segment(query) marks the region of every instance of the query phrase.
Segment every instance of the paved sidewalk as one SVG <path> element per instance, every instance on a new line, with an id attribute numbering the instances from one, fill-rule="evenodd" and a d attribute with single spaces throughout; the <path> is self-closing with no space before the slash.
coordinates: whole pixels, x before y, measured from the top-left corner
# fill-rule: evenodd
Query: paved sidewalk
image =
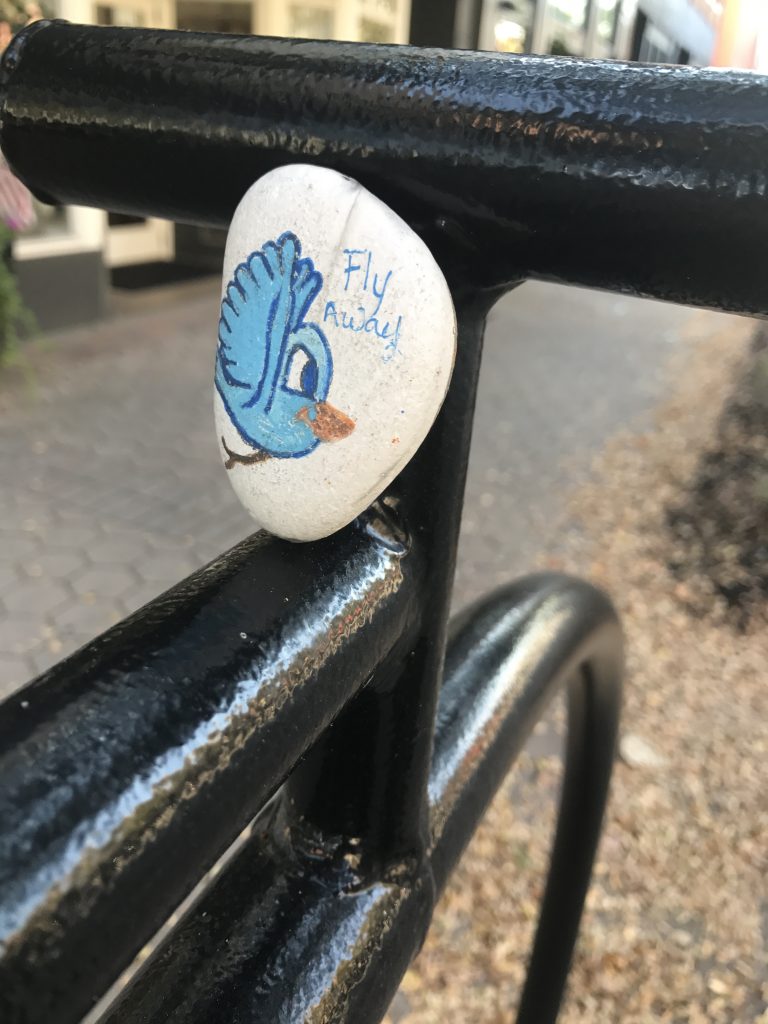
<path id="1" fill-rule="evenodd" d="M 31 348 L 31 384 L 14 372 L 0 375 L 0 695 L 11 691 L 247 535 L 254 526 L 233 495 L 219 461 L 212 424 L 212 374 L 219 282 L 211 280 L 169 291 L 134 295 L 118 316 L 93 327 L 50 336 Z M 590 457 L 615 430 L 652 407 L 660 391 L 660 370 L 670 349 L 696 318 L 717 316 L 609 295 L 530 283 L 506 298 L 493 312 L 489 327 L 463 531 L 457 595 L 459 603 L 524 570 L 547 541 L 569 481 L 588 467 Z M 571 462 L 570 476 L 562 471 L 563 458 Z"/>
<path id="2" fill-rule="evenodd" d="M 125 315 L 94 327 L 46 338 L 33 353 L 33 383 L 27 385 L 15 375 L 0 384 L 0 693 L 6 692 L 42 671 L 248 534 L 253 526 L 223 477 L 211 423 L 211 378 L 217 302 L 217 283 L 181 292 L 178 302 L 138 315 Z"/>

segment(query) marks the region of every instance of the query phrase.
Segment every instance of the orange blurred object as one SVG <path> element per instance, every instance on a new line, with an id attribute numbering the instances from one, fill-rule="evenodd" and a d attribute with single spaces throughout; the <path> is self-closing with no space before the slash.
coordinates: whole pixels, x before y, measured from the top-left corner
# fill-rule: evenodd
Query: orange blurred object
<path id="1" fill-rule="evenodd" d="M 753 69 L 758 68 L 758 41 L 766 22 L 766 12 L 764 0 L 726 0 L 712 59 L 713 66 Z"/>

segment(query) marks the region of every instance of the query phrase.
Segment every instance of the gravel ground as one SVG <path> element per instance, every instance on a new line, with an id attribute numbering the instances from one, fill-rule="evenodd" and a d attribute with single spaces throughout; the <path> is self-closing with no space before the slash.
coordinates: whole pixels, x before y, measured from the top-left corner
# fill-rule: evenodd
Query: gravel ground
<path id="1" fill-rule="evenodd" d="M 610 591 L 620 608 L 628 639 L 628 670 L 622 744 L 604 836 L 561 1021 L 568 1024 L 671 1022 L 768 1022 L 768 860 L 765 849 L 768 832 L 768 690 L 765 673 L 768 645 L 762 578 L 749 580 L 750 563 L 761 574 L 757 531 L 768 544 L 768 514 L 748 498 L 763 493 L 764 415 L 740 415 L 760 399 L 765 356 L 750 321 L 727 321 L 716 334 L 697 342 L 695 327 L 669 367 L 674 390 L 650 431 L 616 438 L 595 462 L 592 483 L 575 494 L 561 535 L 567 540 L 541 564 L 582 574 Z M 439 907 L 428 940 L 390 1010 L 390 1021 L 423 1024 L 451 1021 L 496 1024 L 513 1020 L 542 884 L 553 811 L 539 817 L 545 797 L 555 798 L 559 783 L 559 757 L 535 755 L 529 747 L 477 834 Z M 735 594 L 748 594 L 748 614 Z M 735 579 L 747 588 L 728 589 Z"/>

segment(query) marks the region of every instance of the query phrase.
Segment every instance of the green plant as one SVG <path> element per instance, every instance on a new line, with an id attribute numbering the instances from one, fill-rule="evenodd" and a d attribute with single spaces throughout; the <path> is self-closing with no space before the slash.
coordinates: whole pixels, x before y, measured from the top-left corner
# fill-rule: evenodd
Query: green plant
<path id="1" fill-rule="evenodd" d="M 19 291 L 17 281 L 10 264 L 9 254 L 13 234 L 7 226 L 0 224 L 0 366 L 20 362 L 20 341 L 23 336 L 32 334 L 35 329 L 35 320 L 31 311 L 27 308 Z"/>

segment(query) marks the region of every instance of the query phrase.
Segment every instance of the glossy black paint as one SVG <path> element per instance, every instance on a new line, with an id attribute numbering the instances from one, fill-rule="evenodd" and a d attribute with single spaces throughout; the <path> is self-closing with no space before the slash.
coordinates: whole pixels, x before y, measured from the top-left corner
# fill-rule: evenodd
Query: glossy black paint
<path id="1" fill-rule="evenodd" d="M 227 224 L 241 195 L 260 174 L 292 160 L 332 166 L 360 180 L 407 219 L 438 253 L 450 253 L 467 283 L 497 287 L 530 275 L 743 312 L 768 313 L 762 262 L 768 227 L 767 79 L 747 73 L 538 57 L 37 23 L 18 35 L 4 56 L 1 144 L 12 167 L 40 196 L 131 213 L 220 225 Z"/>
<path id="2" fill-rule="evenodd" d="M 608 600 L 588 586 L 557 576 L 522 581 L 461 616 L 446 650 L 447 623 L 485 316 L 496 297 L 530 274 L 757 313 L 768 311 L 768 286 L 759 264 L 767 218 L 762 172 L 768 151 L 763 78 L 571 61 L 38 23 L 18 36 L 2 60 L 0 139 L 14 168 L 40 196 L 222 225 L 253 178 L 279 163 L 310 160 L 353 174 L 393 206 L 429 242 L 450 283 L 460 324 L 457 364 L 444 408 L 416 457 L 363 517 L 330 539 L 306 546 L 253 537 L 0 706 L 0 1018 L 13 1024 L 75 1024 L 255 815 L 252 838 L 204 889 L 199 901 L 108 1013 L 110 1022 L 363 1022 L 379 1020 L 426 931 L 435 900 L 504 773 L 555 690 L 568 686 L 570 715 L 567 774 L 549 884 L 520 1012 L 523 1024 L 554 1021 L 562 993 L 605 803 L 618 717 L 621 676 L 620 632 Z"/>
<path id="3" fill-rule="evenodd" d="M 606 597 L 587 585 L 561 576 L 530 577 L 498 592 L 463 614 L 453 629 L 438 706 L 428 792 L 429 840 L 424 860 L 405 875 L 372 881 L 360 873 L 359 840 L 319 833 L 309 828 L 286 792 L 257 821 L 251 839 L 107 1014 L 106 1023 L 224 1024 L 229 1022 L 364 1021 L 380 1019 L 393 995 L 401 975 L 421 944 L 434 902 L 519 749 L 555 692 L 569 686 L 569 735 L 564 796 L 549 885 L 520 1016 L 521 1024 L 555 1020 L 601 821 L 617 729 L 622 667 L 622 631 Z"/>
<path id="4" fill-rule="evenodd" d="M 452 588 L 486 312 L 496 296 L 469 292 L 456 282 L 453 291 L 457 309 L 459 344 L 451 387 L 432 431 L 412 461 L 390 488 L 386 501 L 398 509 L 425 561 L 420 628 L 414 643 L 397 657 L 380 664 L 366 688 L 316 744 L 303 767 L 292 776 L 288 787 L 306 819 L 332 834 L 357 835 L 362 841 L 363 866 L 377 873 L 402 870 L 402 862 L 420 858 L 427 840 L 424 795 L 429 767 L 435 705 L 442 676 L 446 630 Z"/>
<path id="5" fill-rule="evenodd" d="M 565 772 L 557 829 L 543 905 L 518 1013 L 518 1024 L 554 1021 L 559 1009 L 588 884 L 606 802 L 620 712 L 623 651 L 621 628 L 608 597 L 583 582 L 555 574 L 524 578 L 483 600 L 453 623 L 435 729 L 435 744 L 429 786 L 431 864 L 438 893 L 528 734 L 559 687 L 568 686 L 568 729 Z"/>
<path id="6" fill-rule="evenodd" d="M 331 539 L 308 547 L 255 536 L 196 574 L 0 705 L 0 938 L 0 1020 L 74 1022 L 103 991 L 273 793 L 298 760 L 395 643 L 406 643 L 416 623 L 415 590 L 418 556 L 408 551 L 402 530 L 389 510 L 372 508 L 359 522 Z"/>

